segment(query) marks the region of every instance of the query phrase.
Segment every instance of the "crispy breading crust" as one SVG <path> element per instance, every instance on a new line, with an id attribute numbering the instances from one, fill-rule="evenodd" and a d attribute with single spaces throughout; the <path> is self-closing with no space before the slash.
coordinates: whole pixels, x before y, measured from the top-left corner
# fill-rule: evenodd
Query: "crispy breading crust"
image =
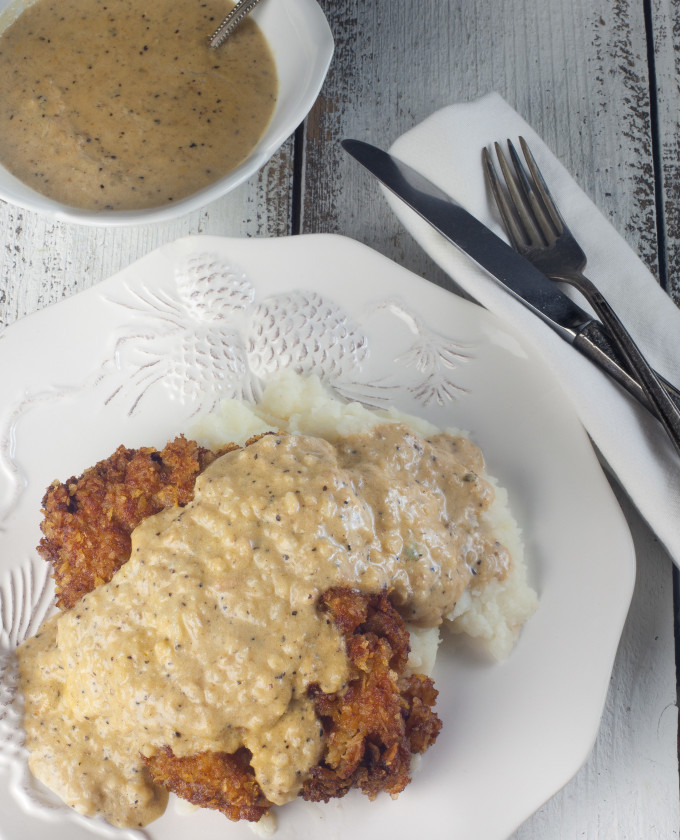
<path id="1" fill-rule="evenodd" d="M 217 455 L 180 435 L 160 451 L 153 448 L 130 449 L 120 446 L 113 455 L 85 471 L 80 478 L 73 477 L 62 483 L 55 481 L 48 489 L 42 501 L 44 518 L 41 527 L 44 536 L 38 547 L 39 554 L 52 565 L 56 585 L 57 605 L 62 609 L 69 609 L 85 594 L 101 584 L 108 582 L 116 571 L 130 558 L 130 533 L 145 518 L 169 506 L 186 504 L 192 497 L 196 477 Z"/>
<path id="2" fill-rule="evenodd" d="M 437 694 L 432 681 L 423 675 L 404 675 L 409 649 L 409 638 L 403 622 L 385 593 L 367 595 L 351 588 L 335 587 L 321 595 L 317 608 L 330 614 L 345 636 L 351 669 L 348 689 L 344 693 L 324 694 L 316 684 L 308 689 L 327 734 L 327 744 L 322 762 L 312 768 L 301 792 L 302 798 L 312 801 L 324 801 L 343 796 L 354 786 L 373 799 L 381 790 L 396 795 L 408 785 L 411 754 L 424 752 L 435 740 L 442 724 L 433 709 Z M 247 758 L 248 750 L 240 750 L 234 755 L 206 752 L 183 758 L 175 757 L 168 746 L 144 760 L 155 782 L 198 805 L 219 810 L 232 820 L 258 820 L 270 807 L 254 777 Z"/>
<path id="3" fill-rule="evenodd" d="M 409 633 L 386 593 L 368 594 L 345 587 L 334 587 L 321 595 L 317 607 L 330 615 L 344 636 L 350 665 L 349 687 L 342 693 L 324 694 L 316 684 L 307 687 L 328 738 L 322 762 L 312 769 L 300 795 L 305 799 L 319 802 L 342 796 L 356 786 L 373 799 L 381 790 L 396 796 L 409 782 L 410 755 L 423 752 L 435 741 L 442 724 L 433 709 L 438 693 L 429 677 L 404 674 L 409 652 Z M 146 517 L 172 505 L 184 505 L 192 499 L 196 476 L 218 456 L 181 435 L 159 452 L 152 448 L 133 450 L 120 446 L 112 456 L 64 483 L 54 482 L 43 498 L 44 518 L 39 552 L 53 567 L 59 608 L 68 610 L 84 595 L 109 579 L 130 558 L 130 533 Z M 208 752 L 177 758 L 168 745 L 144 760 L 155 782 L 198 806 L 219 810 L 232 820 L 258 821 L 271 806 L 262 793 L 249 762 L 250 754 L 244 747 L 233 754 Z M 238 448 L 235 444 L 223 448 L 219 454 Z"/>
<path id="4" fill-rule="evenodd" d="M 349 686 L 343 693 L 325 694 L 316 686 L 310 686 L 309 691 L 314 698 L 316 711 L 327 733 L 327 743 L 323 761 L 312 769 L 301 794 L 307 800 L 318 801 L 343 796 L 351 787 L 358 787 L 372 799 L 382 790 L 396 796 L 410 781 L 411 754 L 424 752 L 435 740 L 441 728 L 441 722 L 433 709 L 438 694 L 431 679 L 422 675 L 404 675 L 409 649 L 409 636 L 402 619 L 391 604 L 386 593 L 368 595 L 352 589 L 337 587 L 327 591 L 320 597 L 319 608 L 329 613 L 346 638 L 346 648 L 351 667 Z"/>
<path id="5" fill-rule="evenodd" d="M 170 747 L 166 746 L 151 757 L 142 757 L 154 781 L 180 797 L 200 807 L 218 810 L 232 820 L 258 821 L 271 808 L 271 803 L 265 798 L 250 766 L 251 753 L 243 747 L 233 754 L 218 752 L 204 752 L 185 757 L 176 757 Z"/>

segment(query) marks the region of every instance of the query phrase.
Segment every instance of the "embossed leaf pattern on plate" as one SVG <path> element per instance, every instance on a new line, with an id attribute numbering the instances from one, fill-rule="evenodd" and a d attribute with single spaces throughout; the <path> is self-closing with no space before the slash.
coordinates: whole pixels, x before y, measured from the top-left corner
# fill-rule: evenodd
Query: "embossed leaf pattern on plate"
<path id="1" fill-rule="evenodd" d="M 11 840 L 64 840 L 96 834 L 130 837 L 98 820 L 86 820 L 50 799 L 28 773 L 17 707 L 14 645 L 38 623 L 43 608 L 40 583 L 28 585 L 29 565 L 47 572 L 32 550 L 38 539 L 40 498 L 48 481 L 82 470 L 129 437 L 130 445 L 157 444 L 186 427 L 191 414 L 226 396 L 258 395 L 268 371 L 283 363 L 317 373 L 338 393 L 373 406 L 391 404 L 439 425 L 470 429 L 515 503 L 535 562 L 543 602 L 510 660 L 499 668 L 480 667 L 450 650 L 442 653 L 437 678 L 446 721 L 432 760 L 399 801 L 347 797 L 327 807 L 295 802 L 282 814 L 278 837 L 288 840 L 347 834 L 365 840 L 377 825 L 397 840 L 447 824 L 454 835 L 501 840 L 574 774 L 591 748 L 634 581 L 634 555 L 625 524 L 578 421 L 534 351 L 488 313 L 429 284 L 359 243 L 338 236 L 316 235 L 270 240 L 189 237 L 164 246 L 102 284 L 9 327 L 0 336 L 2 370 L 0 410 L 0 595 L 2 599 L 0 776 L 10 781 L 0 788 L 0 834 Z M 208 840 L 251 833 L 205 812 L 186 817 L 171 810 L 143 831 L 152 840 L 179 840 L 195 834 Z M 295 336 L 310 320 L 313 346 L 301 348 Z M 587 578 L 591 585 L 574 589 L 572 581 Z M 506 803 L 503 808 L 487 808 L 489 798 Z M 569 718 L 568 732 L 553 721 Z M 575 491 L 587 481 L 588 498 Z M 594 667 L 583 669 L 573 664 L 588 660 Z M 594 563 L 601 574 L 588 577 Z"/>
<path id="2" fill-rule="evenodd" d="M 176 262 L 172 291 L 138 277 L 104 299 L 125 313 L 124 322 L 115 329 L 112 354 L 99 359 L 80 383 L 25 392 L 11 411 L 0 441 L 0 461 L 13 487 L 10 500 L 0 512 L 0 527 L 10 520 L 28 483 L 16 445 L 16 432 L 25 416 L 100 390 L 104 407 L 122 400 L 128 417 L 138 414 L 159 389 L 189 409 L 190 416 L 213 409 L 224 398 L 258 399 L 264 379 L 285 367 L 303 374 L 316 374 L 342 396 L 374 407 L 387 404 L 396 388 L 405 386 L 419 404 L 446 403 L 466 393 L 455 381 L 455 370 L 470 358 L 470 349 L 433 331 L 398 298 L 384 298 L 354 318 L 329 295 L 297 288 L 284 293 L 260 294 L 246 272 L 235 263 L 213 252 L 197 251 Z M 53 611 L 53 587 L 46 564 L 35 555 L 10 569 L 0 583 L 0 763 L 11 767 L 13 793 L 21 805 L 52 819 L 55 813 L 69 819 L 82 820 L 33 779 L 29 771 L 23 731 L 16 648 Z M 410 344 L 390 360 L 395 370 L 377 379 L 366 373 L 372 351 L 367 322 L 377 312 L 385 313 L 410 336 Z M 100 820 L 89 823 L 96 833 L 113 836 L 120 832 Z"/>
<path id="3" fill-rule="evenodd" d="M 184 403 L 194 405 L 193 414 L 211 410 L 221 398 L 255 399 L 261 394 L 261 380 L 281 369 L 291 367 L 301 374 L 316 374 L 343 395 L 372 405 L 388 399 L 382 392 L 389 382 L 378 383 L 360 376 L 372 350 L 364 327 L 329 297 L 314 291 L 298 290 L 257 299 L 256 289 L 243 270 L 212 253 L 195 254 L 176 268 L 176 295 L 170 296 L 146 288 L 130 289 L 127 298 L 113 300 L 134 315 L 116 342 L 116 365 L 129 372 L 126 380 L 110 396 L 111 400 L 124 390 L 131 392 L 130 414 L 134 414 L 151 390 L 159 384 Z M 465 392 L 455 381 L 454 370 L 471 357 L 469 349 L 431 330 L 402 302 L 386 300 L 376 304 L 407 326 L 416 339 L 407 352 L 392 359 L 396 368 L 409 367 L 415 371 L 408 388 L 421 404 L 450 402 Z"/>

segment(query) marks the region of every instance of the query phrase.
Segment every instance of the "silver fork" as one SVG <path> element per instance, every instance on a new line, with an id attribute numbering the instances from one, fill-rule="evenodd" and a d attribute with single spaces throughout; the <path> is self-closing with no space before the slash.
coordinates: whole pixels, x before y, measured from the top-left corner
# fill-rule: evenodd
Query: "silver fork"
<path id="1" fill-rule="evenodd" d="M 526 141 L 521 136 L 519 140 L 526 162 L 525 168 L 511 140 L 507 141 L 512 170 L 499 144 L 495 144 L 496 153 L 508 194 L 503 189 L 491 156 L 485 148 L 482 153 L 486 176 L 513 247 L 549 278 L 571 284 L 585 297 L 609 332 L 613 342 L 643 390 L 652 409 L 665 428 L 676 449 L 680 452 L 680 414 L 659 376 L 651 367 L 614 311 L 596 287 L 583 273 L 587 258 L 559 212 Z"/>

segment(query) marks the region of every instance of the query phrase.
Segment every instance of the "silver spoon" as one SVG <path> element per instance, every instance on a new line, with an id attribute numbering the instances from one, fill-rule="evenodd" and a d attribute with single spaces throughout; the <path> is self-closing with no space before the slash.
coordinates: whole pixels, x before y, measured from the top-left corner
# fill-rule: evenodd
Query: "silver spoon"
<path id="1" fill-rule="evenodd" d="M 209 43 L 211 47 L 216 48 L 220 46 L 226 39 L 240 24 L 261 0 L 240 0 L 222 22 L 209 39 Z"/>

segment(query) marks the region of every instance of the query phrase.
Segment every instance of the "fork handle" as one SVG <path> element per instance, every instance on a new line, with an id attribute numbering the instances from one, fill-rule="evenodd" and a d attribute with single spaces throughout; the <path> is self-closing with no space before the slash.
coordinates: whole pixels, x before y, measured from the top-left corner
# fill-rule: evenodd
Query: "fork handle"
<path id="1" fill-rule="evenodd" d="M 585 324 L 577 333 L 573 341 L 573 346 L 601 368 L 617 382 L 644 407 L 656 416 L 656 412 L 654 408 L 649 402 L 638 381 L 633 378 L 621 360 L 620 353 L 614 348 L 607 332 L 599 321 L 593 319 Z M 680 391 L 657 373 L 657 375 L 668 392 L 676 407 L 680 410 Z"/>
<path id="2" fill-rule="evenodd" d="M 658 374 L 652 369 L 637 345 L 605 298 L 588 278 L 580 273 L 578 279 L 570 276 L 569 281 L 573 283 L 577 280 L 579 289 L 587 299 L 608 331 L 613 344 L 621 356 L 627 363 L 646 400 L 647 405 L 661 422 L 679 454 L 680 454 L 680 411 Z"/>

